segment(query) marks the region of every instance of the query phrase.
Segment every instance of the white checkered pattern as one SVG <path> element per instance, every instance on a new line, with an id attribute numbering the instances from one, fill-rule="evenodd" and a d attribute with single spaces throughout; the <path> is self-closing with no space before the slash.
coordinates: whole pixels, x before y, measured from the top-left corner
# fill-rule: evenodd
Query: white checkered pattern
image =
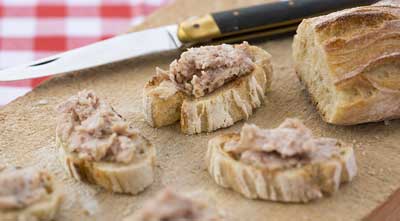
<path id="1" fill-rule="evenodd" d="M 144 17 L 160 6 L 166 4 L 172 0 L 0 0 L 0 69 L 35 60 L 68 50 L 79 47 L 114 36 L 127 30 L 127 28 L 142 21 Z M 45 79 L 44 77 L 39 79 L 27 80 L 15 82 L 0 83 L 0 105 L 3 105 L 15 98 L 22 95 Z"/>

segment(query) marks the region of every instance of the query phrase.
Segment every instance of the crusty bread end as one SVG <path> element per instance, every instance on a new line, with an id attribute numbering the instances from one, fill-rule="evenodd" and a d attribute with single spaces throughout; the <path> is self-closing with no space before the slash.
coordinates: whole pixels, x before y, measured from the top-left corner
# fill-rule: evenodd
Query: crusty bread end
<path id="1" fill-rule="evenodd" d="M 400 4 L 390 3 L 390 7 L 385 6 L 385 2 L 379 4 L 349 9 L 323 16 L 303 20 L 299 26 L 293 44 L 293 54 L 295 67 L 297 74 L 309 93 L 312 100 L 326 122 L 341 125 L 350 125 L 396 118 L 400 118 L 400 78 L 398 74 L 400 66 L 400 41 L 398 37 L 400 18 Z"/>

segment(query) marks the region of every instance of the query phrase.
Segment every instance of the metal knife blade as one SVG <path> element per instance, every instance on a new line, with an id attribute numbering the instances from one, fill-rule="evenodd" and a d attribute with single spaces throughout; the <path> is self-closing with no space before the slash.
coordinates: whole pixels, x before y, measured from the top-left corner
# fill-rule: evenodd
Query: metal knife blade
<path id="1" fill-rule="evenodd" d="M 360 0 L 356 1 L 346 0 L 328 0 L 323 4 L 318 0 L 297 0 L 295 1 L 280 1 L 253 6 L 245 8 L 213 13 L 203 16 L 186 20 L 177 25 L 171 25 L 123 35 L 47 58 L 32 63 L 11 68 L 0 71 L 0 81 L 8 81 L 32 78 L 71 72 L 141 56 L 172 50 L 185 46 L 213 41 L 218 42 L 227 42 L 231 43 L 256 38 L 276 35 L 284 33 L 293 32 L 302 19 L 340 9 L 373 3 L 378 0 Z"/>
<path id="2" fill-rule="evenodd" d="M 157 28 L 131 33 L 121 35 L 96 43 L 69 51 L 30 63 L 3 70 L 0 70 L 0 81 L 10 81 L 47 76 L 55 74 L 61 74 L 93 67 L 124 60 L 131 58 L 178 49 L 183 45 L 177 37 L 178 25 L 170 25 Z"/>

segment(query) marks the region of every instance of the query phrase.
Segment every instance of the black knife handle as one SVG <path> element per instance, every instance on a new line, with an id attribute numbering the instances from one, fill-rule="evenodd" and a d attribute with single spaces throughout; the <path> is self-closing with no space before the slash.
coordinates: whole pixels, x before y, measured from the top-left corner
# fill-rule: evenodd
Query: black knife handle
<path id="1" fill-rule="evenodd" d="M 263 4 L 245 8 L 213 13 L 200 17 L 189 19 L 180 23 L 177 32 L 180 41 L 186 43 L 194 43 L 203 42 L 211 40 L 225 39 L 226 42 L 253 38 L 256 37 L 269 36 L 295 31 L 298 25 L 303 19 L 347 8 L 371 4 L 379 0 L 289 0 Z"/>
<path id="2" fill-rule="evenodd" d="M 347 8 L 371 4 L 377 2 L 377 0 L 291 0 L 287 1 L 283 1 L 258 5 L 250 7 L 220 12 L 212 13 L 211 15 L 214 19 L 222 35 L 232 34 L 248 30 L 268 28 L 269 27 L 278 27 L 287 24 L 299 23 L 303 19 L 309 17 L 318 15 Z"/>

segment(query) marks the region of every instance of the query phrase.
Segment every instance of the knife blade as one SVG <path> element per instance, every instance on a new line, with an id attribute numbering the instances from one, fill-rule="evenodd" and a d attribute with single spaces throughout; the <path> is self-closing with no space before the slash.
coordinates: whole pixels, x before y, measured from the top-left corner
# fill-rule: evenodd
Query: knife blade
<path id="1" fill-rule="evenodd" d="M 141 56 L 179 49 L 202 43 L 217 42 L 231 43 L 250 39 L 276 35 L 289 32 L 294 32 L 302 19 L 345 8 L 374 3 L 377 0 L 325 0 L 323 4 L 318 0 L 289 0 L 253 6 L 245 8 L 213 13 L 200 17 L 192 18 L 181 23 L 137 32 L 124 34 L 96 43 L 26 64 L 6 69 L 0 71 L 0 81 L 11 81 L 67 73 L 103 65 Z"/>
<path id="2" fill-rule="evenodd" d="M 125 34 L 106 40 L 83 47 L 65 52 L 57 55 L 46 58 L 27 64 L 18 66 L 0 71 L 0 81 L 7 81 L 20 80 L 28 78 L 34 78 L 52 75 L 62 73 L 66 73 L 94 67 L 113 62 L 121 61 L 129 58 L 167 51 L 178 49 L 182 44 L 179 40 L 175 38 L 177 30 L 177 25 L 172 25 L 138 32 Z"/>

